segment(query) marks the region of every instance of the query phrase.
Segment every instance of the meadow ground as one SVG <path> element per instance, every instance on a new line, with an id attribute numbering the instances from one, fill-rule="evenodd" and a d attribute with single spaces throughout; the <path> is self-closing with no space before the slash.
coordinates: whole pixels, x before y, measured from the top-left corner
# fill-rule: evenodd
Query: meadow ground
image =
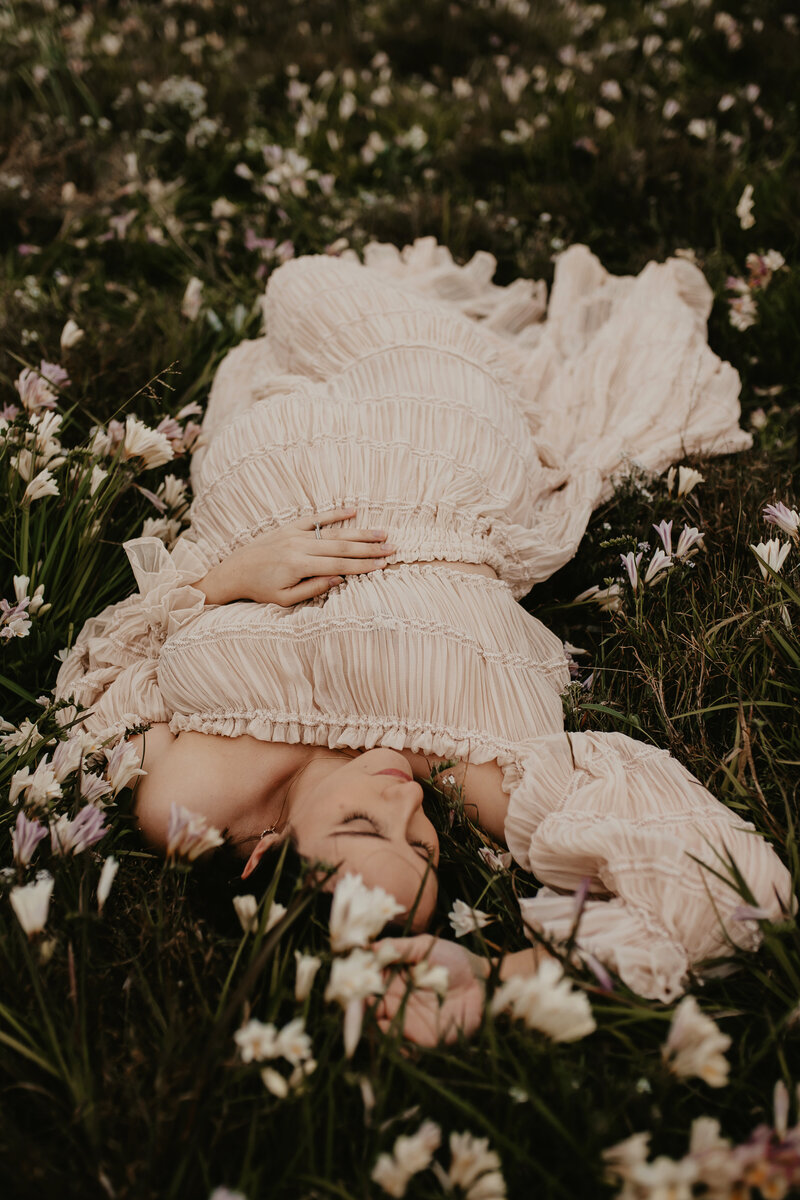
<path id="1" fill-rule="evenodd" d="M 751 452 L 687 463 L 704 477 L 686 494 L 632 472 L 593 519 L 575 560 L 524 601 L 575 648 L 575 681 L 564 697 L 568 729 L 619 730 L 666 747 L 720 798 L 772 839 L 797 881 L 800 661 L 796 515 L 799 421 L 797 76 L 800 24 L 789 3 L 606 3 L 510 0 L 109 3 L 9 3 L 0 7 L 0 217 L 2 342 L 0 660 L 4 756 L 0 765 L 0 1173 L 4 1197 L 218 1198 L 411 1197 L 782 1196 L 800 1192 L 800 1094 L 800 937 L 795 923 L 767 924 L 759 953 L 733 955 L 692 991 L 708 1019 L 692 1058 L 662 1055 L 676 1008 L 645 1001 L 562 958 L 571 990 L 589 1001 L 595 1030 L 571 1042 L 490 1012 L 471 1042 L 422 1051 L 381 1035 L 368 1015 L 353 1057 L 343 1054 L 341 1006 L 325 997 L 331 954 L 323 903 L 282 877 L 259 903 L 257 932 L 244 935 L 230 900 L 187 866 L 163 866 L 134 836 L 126 767 L 89 751 L 80 799 L 78 765 L 66 747 L 52 768 L 56 659 L 88 617 L 133 588 L 121 541 L 146 531 L 172 541 L 183 525 L 190 450 L 215 367 L 229 347 L 260 332 L 259 299 L 271 270 L 288 257 L 434 234 L 462 262 L 480 248 L 496 255 L 498 283 L 522 276 L 552 281 L 554 256 L 571 242 L 585 242 L 615 274 L 679 253 L 697 262 L 716 293 L 708 340 L 741 373 L 742 424 L 754 434 Z M 444 847 L 439 925 L 455 899 L 466 898 L 494 919 L 465 942 L 480 953 L 526 945 L 514 896 L 537 885 L 478 856 L 482 842 L 454 798 L 429 788 Z M 619 555 L 655 551 L 662 520 L 703 532 L 701 549 L 635 590 Z M 311 1047 L 294 1025 L 270 1060 L 247 1062 L 233 1035 L 249 1016 L 281 1028 L 302 1016 Z M 119 423 L 130 413 L 167 434 L 173 458 L 159 467 L 126 453 Z M 54 855 L 50 838 L 20 837 L 19 810 L 73 839 L 73 853 Z M 324 963 L 306 998 L 295 999 L 295 949 L 317 954 Z M 634 1134 L 625 1165 L 612 1177 L 602 1152 Z M 105 818 L 67 826 L 88 798 Z M 752 546 L 772 540 L 772 570 L 761 570 Z M 604 605 L 574 598 L 594 585 L 612 590 Z M 279 893 L 289 915 L 268 932 Z M 777 527 L 763 508 L 786 503 Z"/>

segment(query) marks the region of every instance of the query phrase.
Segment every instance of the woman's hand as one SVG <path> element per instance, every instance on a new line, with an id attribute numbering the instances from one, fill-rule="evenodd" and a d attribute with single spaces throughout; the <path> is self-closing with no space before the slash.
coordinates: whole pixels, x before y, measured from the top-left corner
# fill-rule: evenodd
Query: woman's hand
<path id="1" fill-rule="evenodd" d="M 447 993 L 441 998 L 435 991 L 413 987 L 409 992 L 410 981 L 406 971 L 395 974 L 374 1010 L 380 1028 L 387 1033 L 397 1018 L 397 1028 L 408 1039 L 422 1046 L 433 1046 L 440 1042 L 451 1043 L 457 1040 L 459 1033 L 469 1036 L 480 1026 L 485 1002 L 485 980 L 489 973 L 489 961 L 470 952 L 457 943 L 425 934 L 413 937 L 384 939 L 375 945 L 395 948 L 398 953 L 398 962 L 409 965 L 424 962 L 432 966 L 444 966 L 448 973 Z"/>
<path id="2" fill-rule="evenodd" d="M 384 543 L 385 530 L 355 530 L 323 532 L 322 526 L 354 517 L 356 509 L 335 509 L 315 516 L 302 517 L 264 534 L 236 550 L 194 586 L 205 593 L 210 604 L 225 604 L 237 599 L 271 603 L 287 607 L 318 596 L 342 581 L 343 576 L 376 570 L 386 565 L 387 558 L 396 548 Z M 315 524 L 321 526 L 321 538 L 316 538 Z"/>

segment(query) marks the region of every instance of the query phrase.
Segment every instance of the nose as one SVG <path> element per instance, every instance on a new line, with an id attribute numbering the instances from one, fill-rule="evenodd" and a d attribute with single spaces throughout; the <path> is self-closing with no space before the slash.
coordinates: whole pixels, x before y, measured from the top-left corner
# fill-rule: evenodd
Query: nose
<path id="1" fill-rule="evenodd" d="M 424 792 L 420 784 L 414 781 L 413 785 L 409 784 L 403 785 L 403 794 L 398 796 L 398 806 L 405 820 L 406 833 L 415 816 L 422 807 Z"/>

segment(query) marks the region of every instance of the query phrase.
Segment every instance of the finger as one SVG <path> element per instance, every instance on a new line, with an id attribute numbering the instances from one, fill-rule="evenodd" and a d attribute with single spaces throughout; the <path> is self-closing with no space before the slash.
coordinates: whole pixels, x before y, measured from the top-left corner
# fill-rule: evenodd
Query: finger
<path id="1" fill-rule="evenodd" d="M 388 557 L 347 558 L 327 557 L 315 557 L 310 560 L 310 568 L 315 575 L 324 575 L 329 576 L 361 573 L 367 571 L 379 569 L 388 564 Z"/>
<path id="2" fill-rule="evenodd" d="M 382 543 L 387 537 L 387 530 L 377 529 L 355 529 L 351 530 L 339 530 L 321 534 L 320 540 L 314 536 L 314 541 L 325 541 L 328 553 L 338 552 L 347 553 L 353 543 Z"/>
<path id="3" fill-rule="evenodd" d="M 355 517 L 357 510 L 351 506 L 331 510 L 321 513 L 301 517 L 290 523 L 302 530 L 314 531 L 316 523 L 322 526 L 338 521 Z"/>
<path id="4" fill-rule="evenodd" d="M 325 593 L 332 587 L 344 581 L 340 577 L 326 576 L 307 579 L 291 588 L 285 589 L 281 592 L 281 599 L 280 603 L 284 606 L 290 606 L 304 601 Z"/>
<path id="5" fill-rule="evenodd" d="M 370 533 L 361 540 L 352 540 L 327 538 L 313 539 L 303 545 L 304 552 L 316 556 L 337 556 L 355 558 L 373 558 L 386 557 L 395 550 L 395 546 L 380 539 L 373 538 Z"/>

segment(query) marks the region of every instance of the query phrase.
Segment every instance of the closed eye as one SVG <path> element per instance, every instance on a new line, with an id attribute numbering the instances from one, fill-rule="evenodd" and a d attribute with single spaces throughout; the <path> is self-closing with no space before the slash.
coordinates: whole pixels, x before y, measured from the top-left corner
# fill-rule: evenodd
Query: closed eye
<path id="1" fill-rule="evenodd" d="M 344 818 L 341 824 L 346 825 L 360 820 L 365 822 L 371 826 L 370 831 L 350 831 L 348 836 L 364 836 L 377 837 L 385 840 L 389 840 L 382 826 L 372 817 L 365 813 L 354 812 Z M 434 859 L 434 847 L 421 841 L 416 841 L 409 844 L 421 849 L 424 853 L 418 856 L 427 862 Z"/>

